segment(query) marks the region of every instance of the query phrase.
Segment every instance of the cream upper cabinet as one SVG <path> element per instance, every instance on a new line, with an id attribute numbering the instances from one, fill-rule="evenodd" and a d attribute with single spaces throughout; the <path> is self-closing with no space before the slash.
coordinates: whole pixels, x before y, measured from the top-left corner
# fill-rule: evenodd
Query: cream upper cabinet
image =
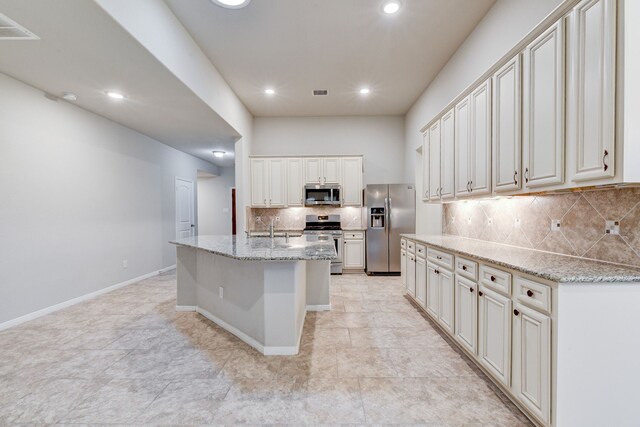
<path id="1" fill-rule="evenodd" d="M 322 177 L 323 179 L 322 184 L 341 184 L 341 158 L 322 158 L 322 171 L 323 169 Z"/>
<path id="2" fill-rule="evenodd" d="M 522 181 L 521 164 L 521 113 L 522 109 L 521 100 L 521 58 L 518 54 L 493 75 L 493 124 L 492 141 L 493 163 L 493 187 L 495 192 L 507 192 L 520 189 Z"/>
<path id="3" fill-rule="evenodd" d="M 301 158 L 287 158 L 287 173 L 288 177 L 287 184 L 287 194 L 288 206 L 292 207 L 295 206 L 304 206 L 304 190 L 303 163 Z"/>
<path id="4" fill-rule="evenodd" d="M 477 354 L 477 283 L 456 274 L 455 279 L 455 332 L 454 336 L 458 342 L 473 354 Z"/>
<path id="5" fill-rule="evenodd" d="M 454 177 L 455 165 L 454 150 L 455 142 L 454 135 L 455 131 L 454 120 L 454 110 L 451 109 L 441 117 L 440 154 L 441 159 L 440 168 L 440 190 L 439 194 L 441 199 L 448 199 L 454 197 Z"/>
<path id="6" fill-rule="evenodd" d="M 616 10 L 616 0 L 583 0 L 575 7 L 570 15 L 568 34 L 569 41 L 568 68 L 568 108 L 567 121 L 568 173 L 571 181 L 578 182 L 613 177 L 615 173 L 615 114 Z"/>
<path id="7" fill-rule="evenodd" d="M 305 184 L 322 184 L 323 172 L 322 168 L 323 164 L 323 159 L 318 157 L 319 158 L 304 158 L 304 168 Z"/>
<path id="8" fill-rule="evenodd" d="M 469 151 L 470 161 L 469 179 L 470 183 L 469 187 L 472 195 L 478 195 L 491 193 L 491 80 L 489 79 L 481 85 L 470 94 L 470 147 Z"/>
<path id="9" fill-rule="evenodd" d="M 343 206 L 362 206 L 363 170 L 362 157 L 350 157 L 342 159 L 342 198 Z"/>
<path id="10" fill-rule="evenodd" d="M 440 200 L 440 195 L 440 137 L 441 135 L 440 120 L 437 120 L 429 129 L 429 200 Z"/>
<path id="11" fill-rule="evenodd" d="M 422 201 L 429 201 L 430 180 L 429 178 L 430 174 L 429 165 L 429 130 L 427 129 L 423 135 L 422 158 Z"/>
<path id="12" fill-rule="evenodd" d="M 565 125 L 564 120 L 565 81 L 564 56 L 564 21 L 561 19 L 538 37 L 525 49 L 523 61 L 523 150 L 524 184 L 525 188 L 532 188 L 562 184 L 564 180 Z"/>
<path id="13" fill-rule="evenodd" d="M 470 186 L 469 188 L 470 178 L 469 172 L 470 166 L 470 129 L 469 125 L 470 117 L 470 110 L 469 97 L 466 97 L 454 107 L 454 113 L 455 165 L 455 178 L 454 183 L 456 196 L 465 196 L 470 194 Z"/>
<path id="14" fill-rule="evenodd" d="M 262 158 L 258 159 L 254 158 L 251 161 L 251 204 L 255 207 L 268 207 L 267 182 L 267 158 Z"/>
<path id="15" fill-rule="evenodd" d="M 511 362 L 511 299 L 483 287 L 479 290 L 479 311 L 478 322 L 479 338 L 478 357 L 485 368 L 497 379 L 509 388 L 510 382 Z"/>
<path id="16" fill-rule="evenodd" d="M 512 390 L 520 402 L 543 421 L 548 424 L 550 420 L 551 360 L 551 320 L 549 316 L 540 313 L 521 304 L 516 304 L 513 313 L 513 355 Z"/>

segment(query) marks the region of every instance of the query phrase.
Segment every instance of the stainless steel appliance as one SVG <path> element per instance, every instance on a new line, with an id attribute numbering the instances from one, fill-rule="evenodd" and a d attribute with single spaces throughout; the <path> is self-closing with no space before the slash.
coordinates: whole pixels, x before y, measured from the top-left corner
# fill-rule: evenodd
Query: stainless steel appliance
<path id="1" fill-rule="evenodd" d="M 340 185 L 329 185 L 307 184 L 304 189 L 305 204 L 306 206 L 327 205 L 341 205 L 341 190 Z"/>
<path id="2" fill-rule="evenodd" d="M 377 185 L 367 185 L 365 192 L 365 202 L 367 209 L 366 264 L 366 274 L 390 274 L 400 273 L 400 234 L 415 233 L 415 214 L 416 204 L 415 186 L 411 184 L 379 184 Z"/>
<path id="3" fill-rule="evenodd" d="M 306 215 L 305 229 L 303 231 L 303 235 L 312 235 L 317 236 L 318 240 L 326 240 L 333 239 L 337 254 L 337 258 L 331 261 L 331 274 L 342 274 L 342 261 L 343 239 L 343 233 L 341 228 L 340 215 Z"/>

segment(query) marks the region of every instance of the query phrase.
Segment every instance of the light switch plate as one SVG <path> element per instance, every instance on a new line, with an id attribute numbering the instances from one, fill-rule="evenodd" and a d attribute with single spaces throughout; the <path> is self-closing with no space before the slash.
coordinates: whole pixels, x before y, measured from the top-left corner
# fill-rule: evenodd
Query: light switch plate
<path id="1" fill-rule="evenodd" d="M 606 234 L 610 234 L 619 235 L 620 232 L 619 221 L 614 221 L 608 220 L 606 221 L 605 222 L 605 232 Z"/>

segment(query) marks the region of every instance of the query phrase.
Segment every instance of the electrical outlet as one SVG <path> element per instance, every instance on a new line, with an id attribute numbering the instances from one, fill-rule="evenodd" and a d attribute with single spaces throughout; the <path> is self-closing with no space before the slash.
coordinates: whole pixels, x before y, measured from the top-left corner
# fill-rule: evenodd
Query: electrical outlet
<path id="1" fill-rule="evenodd" d="M 258 222 L 262 221 L 261 220 L 261 216 L 256 216 L 255 220 Z"/>
<path id="2" fill-rule="evenodd" d="M 455 224 L 455 216 L 452 216 L 451 221 L 452 224 Z"/>
<path id="3" fill-rule="evenodd" d="M 122 261 L 122 267 L 125 269 L 129 268 L 128 267 L 128 259 L 127 261 L 126 259 Z"/>
<path id="4" fill-rule="evenodd" d="M 488 226 L 492 226 L 493 223 L 492 218 L 488 218 L 487 220 L 487 224 Z"/>
<path id="5" fill-rule="evenodd" d="M 610 234 L 619 235 L 620 230 L 619 227 L 619 221 L 614 221 L 609 220 L 605 221 L 605 232 L 606 234 Z"/>
<path id="6" fill-rule="evenodd" d="M 514 227 L 519 229 L 520 227 L 521 229 L 521 220 L 518 218 L 515 219 Z"/>
<path id="7" fill-rule="evenodd" d="M 219 298 L 222 299 L 224 298 L 224 288 L 220 286 L 219 289 Z"/>
<path id="8" fill-rule="evenodd" d="M 281 217 L 277 216 L 274 218 L 275 222 L 279 222 L 280 220 L 280 218 Z"/>
<path id="9" fill-rule="evenodd" d="M 560 220 L 552 220 L 551 223 L 551 231 L 560 231 L 560 229 L 561 225 Z"/>

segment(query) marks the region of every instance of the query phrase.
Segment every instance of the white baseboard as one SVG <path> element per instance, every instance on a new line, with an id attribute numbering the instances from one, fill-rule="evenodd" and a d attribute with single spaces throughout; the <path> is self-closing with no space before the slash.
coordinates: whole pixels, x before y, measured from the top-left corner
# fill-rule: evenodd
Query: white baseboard
<path id="1" fill-rule="evenodd" d="M 331 304 L 327 304 L 325 305 L 307 305 L 306 308 L 307 311 L 330 311 L 331 309 Z"/>
<path id="2" fill-rule="evenodd" d="M 174 264 L 173 266 L 168 267 L 130 279 L 126 281 L 89 293 L 37 311 L 0 323 L 0 331 L 52 313 L 79 303 L 86 301 L 132 284 L 148 278 L 156 276 L 162 273 L 177 268 Z"/>
<path id="3" fill-rule="evenodd" d="M 197 306 L 178 305 L 176 305 L 176 311 L 179 312 L 196 312 L 197 310 Z"/>
<path id="4" fill-rule="evenodd" d="M 177 268 L 177 264 L 174 264 L 168 267 L 163 268 L 159 270 L 158 269 L 158 274 L 163 274 L 169 271 L 174 270 Z"/>

